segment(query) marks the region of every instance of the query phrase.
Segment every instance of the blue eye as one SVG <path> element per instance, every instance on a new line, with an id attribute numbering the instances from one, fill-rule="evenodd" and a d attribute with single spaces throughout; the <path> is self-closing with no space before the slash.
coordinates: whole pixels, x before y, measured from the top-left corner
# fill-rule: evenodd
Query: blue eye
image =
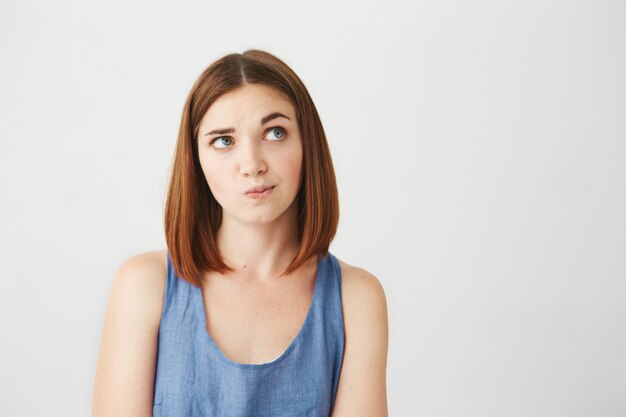
<path id="1" fill-rule="evenodd" d="M 274 132 L 274 139 L 270 139 L 268 140 L 274 141 L 278 141 L 283 140 L 286 134 L 285 130 L 283 128 L 279 127 L 274 127 L 270 129 L 269 128 L 268 133 Z"/>
<path id="2" fill-rule="evenodd" d="M 211 143 L 212 146 L 218 149 L 223 149 L 231 145 L 232 143 L 232 138 L 231 138 L 227 136 L 222 136 L 214 139 Z M 221 146 L 219 145 L 221 142 Z"/>

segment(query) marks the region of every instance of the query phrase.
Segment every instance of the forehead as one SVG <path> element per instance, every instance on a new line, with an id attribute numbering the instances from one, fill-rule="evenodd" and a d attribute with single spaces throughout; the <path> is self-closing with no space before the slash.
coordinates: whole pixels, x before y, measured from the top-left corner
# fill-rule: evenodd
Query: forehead
<path id="1" fill-rule="evenodd" d="M 244 119 L 256 123 L 270 112 L 280 112 L 290 117 L 292 121 L 295 121 L 295 109 L 286 95 L 277 89 L 268 86 L 255 84 L 247 84 L 221 95 L 218 99 L 213 102 L 204 116 L 200 124 L 201 128 L 227 127 L 221 125 L 225 123 L 238 123 Z"/>

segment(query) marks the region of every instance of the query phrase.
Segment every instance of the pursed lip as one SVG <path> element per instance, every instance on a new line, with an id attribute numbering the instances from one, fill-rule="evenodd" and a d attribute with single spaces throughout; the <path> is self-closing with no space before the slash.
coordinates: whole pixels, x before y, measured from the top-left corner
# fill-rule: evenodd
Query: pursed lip
<path id="1" fill-rule="evenodd" d="M 268 189 L 273 188 L 275 187 L 273 186 L 266 185 L 262 185 L 260 186 L 256 186 L 247 190 L 245 194 L 256 193 L 260 193 Z"/>

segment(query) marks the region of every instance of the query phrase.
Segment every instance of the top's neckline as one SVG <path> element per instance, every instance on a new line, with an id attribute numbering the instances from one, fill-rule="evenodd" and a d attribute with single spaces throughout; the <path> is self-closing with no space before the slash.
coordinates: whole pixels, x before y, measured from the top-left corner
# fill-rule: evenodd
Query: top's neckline
<path id="1" fill-rule="evenodd" d="M 281 355 L 269 362 L 257 364 L 251 363 L 242 363 L 231 360 L 219 347 L 215 342 L 207 330 L 207 317 L 202 290 L 200 286 L 193 286 L 193 297 L 198 318 L 198 322 L 207 346 L 215 352 L 220 360 L 227 365 L 239 368 L 258 369 L 270 367 L 280 362 L 289 355 L 294 348 L 295 348 L 312 319 L 314 307 L 318 301 L 321 283 L 320 282 L 323 256 L 319 253 L 318 258 L 316 276 L 313 295 L 306 317 L 298 333 Z"/>

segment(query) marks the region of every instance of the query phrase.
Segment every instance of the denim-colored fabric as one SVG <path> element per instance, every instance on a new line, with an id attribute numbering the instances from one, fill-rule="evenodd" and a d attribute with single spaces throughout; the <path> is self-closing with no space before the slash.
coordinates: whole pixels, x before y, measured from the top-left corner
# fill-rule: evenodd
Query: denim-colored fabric
<path id="1" fill-rule="evenodd" d="M 299 333 L 282 355 L 269 363 L 259 364 L 243 364 L 234 362 L 225 356 L 206 331 L 206 317 L 201 289 L 190 284 L 176 275 L 168 252 L 167 259 L 167 276 L 163 311 L 160 326 L 153 415 L 157 417 L 189 417 L 212 416 L 237 417 L 327 417 L 332 413 L 343 356 L 344 340 L 344 328 L 341 298 L 341 271 L 337 259 L 331 254 L 319 257 L 313 300 L 307 316 Z"/>

